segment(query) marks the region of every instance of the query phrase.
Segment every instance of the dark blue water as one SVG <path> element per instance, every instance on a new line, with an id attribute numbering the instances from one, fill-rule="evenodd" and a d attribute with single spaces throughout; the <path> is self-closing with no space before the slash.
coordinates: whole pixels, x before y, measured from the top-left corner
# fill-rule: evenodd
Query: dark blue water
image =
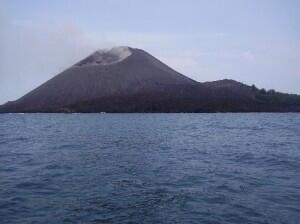
<path id="1" fill-rule="evenodd" d="M 300 224 L 300 114 L 254 114 L 76 114 L 70 115 L 56 114 L 0 115 L 0 223 L 142 223 L 291 223 Z"/>

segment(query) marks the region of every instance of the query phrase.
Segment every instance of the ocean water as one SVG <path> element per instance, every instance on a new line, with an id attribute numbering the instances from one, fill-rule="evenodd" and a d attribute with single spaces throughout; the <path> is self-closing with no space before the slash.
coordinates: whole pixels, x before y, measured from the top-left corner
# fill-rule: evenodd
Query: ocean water
<path id="1" fill-rule="evenodd" d="M 17 223 L 171 223 L 243 223 L 300 224 L 300 113 L 286 113 L 278 114 L 266 113 L 232 114 L 5 114 L 0 115 L 0 224 Z"/>

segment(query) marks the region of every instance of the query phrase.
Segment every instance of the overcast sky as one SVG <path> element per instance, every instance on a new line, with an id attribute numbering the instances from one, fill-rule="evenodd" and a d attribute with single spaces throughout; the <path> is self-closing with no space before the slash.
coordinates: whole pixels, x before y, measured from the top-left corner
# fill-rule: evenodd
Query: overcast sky
<path id="1" fill-rule="evenodd" d="M 142 48 L 185 75 L 200 81 L 208 81 L 227 78 L 234 79 L 249 84 L 255 83 L 258 87 L 271 88 L 281 91 L 300 94 L 300 0 L 225 0 L 156 0 L 147 1 L 135 0 L 54 0 L 48 1 L 16 0 L 0 0 L 0 104 L 18 98 L 97 49 L 121 45 L 128 45 L 132 47 Z"/>

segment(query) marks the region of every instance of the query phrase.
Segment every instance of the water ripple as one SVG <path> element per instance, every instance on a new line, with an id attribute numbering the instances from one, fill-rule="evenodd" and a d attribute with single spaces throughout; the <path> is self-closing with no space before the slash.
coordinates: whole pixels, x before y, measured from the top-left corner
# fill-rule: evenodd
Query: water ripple
<path id="1" fill-rule="evenodd" d="M 300 114 L 248 114 L 77 114 L 72 116 L 57 114 L 0 115 L 0 211 L 1 223 L 168 223 L 276 223 L 298 224 L 300 219 Z"/>

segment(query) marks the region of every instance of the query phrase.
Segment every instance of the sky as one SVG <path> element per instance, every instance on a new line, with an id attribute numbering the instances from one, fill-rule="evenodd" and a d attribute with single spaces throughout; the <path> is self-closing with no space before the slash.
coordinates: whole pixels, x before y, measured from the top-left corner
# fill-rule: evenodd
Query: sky
<path id="1" fill-rule="evenodd" d="M 254 84 L 260 88 L 273 89 L 284 92 L 300 94 L 300 1 L 296 0 L 155 0 L 148 1 L 130 0 L 55 0 L 48 1 L 31 0 L 0 0 L 0 104 L 17 99 L 70 66 L 98 49 L 116 46 L 129 46 L 143 49 L 183 74 L 201 82 L 229 78 L 251 85 Z"/>

